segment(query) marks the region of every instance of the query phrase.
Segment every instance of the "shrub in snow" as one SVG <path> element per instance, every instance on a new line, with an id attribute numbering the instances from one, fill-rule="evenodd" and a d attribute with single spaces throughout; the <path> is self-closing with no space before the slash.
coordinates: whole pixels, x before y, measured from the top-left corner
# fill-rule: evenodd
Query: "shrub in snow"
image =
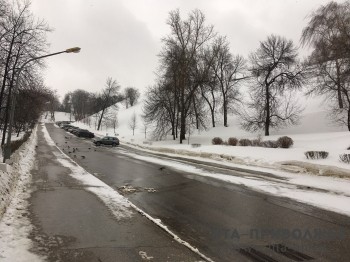
<path id="1" fill-rule="evenodd" d="M 252 145 L 253 146 L 254 146 L 258 147 L 263 146 L 263 142 L 261 140 L 257 139 L 253 139 L 252 141 L 251 139 Z"/>
<path id="2" fill-rule="evenodd" d="M 346 149 L 349 150 L 350 150 L 350 146 Z"/>
<path id="3" fill-rule="evenodd" d="M 278 148 L 279 144 L 277 141 L 267 140 L 265 141 L 264 141 L 260 144 L 264 147 L 269 148 Z"/>
<path id="4" fill-rule="evenodd" d="M 191 148 L 197 148 L 201 146 L 201 144 L 195 143 L 190 145 L 193 147 Z"/>
<path id="5" fill-rule="evenodd" d="M 293 141 L 292 138 L 291 138 L 287 136 L 283 136 L 283 137 L 278 138 L 277 142 L 279 146 L 279 147 L 284 148 L 289 148 L 293 145 Z"/>
<path id="6" fill-rule="evenodd" d="M 239 141 L 239 145 L 242 146 L 251 146 L 252 144 L 251 140 L 247 139 L 240 139 Z"/>
<path id="7" fill-rule="evenodd" d="M 256 137 L 258 138 L 251 141 L 252 142 L 252 146 L 256 146 L 259 147 L 263 146 L 262 137 L 262 135 L 260 134 Z"/>
<path id="8" fill-rule="evenodd" d="M 238 139 L 233 137 L 230 137 L 228 140 L 228 145 L 233 146 L 237 146 L 238 142 Z"/>
<path id="9" fill-rule="evenodd" d="M 324 159 L 328 157 L 329 153 L 324 151 L 308 151 L 304 153 L 306 154 L 304 155 L 308 158 L 306 159 Z"/>
<path id="10" fill-rule="evenodd" d="M 221 145 L 225 142 L 219 137 L 214 137 L 212 140 L 212 144 L 215 145 Z"/>
<path id="11" fill-rule="evenodd" d="M 350 154 L 341 154 L 339 157 L 341 162 L 343 162 L 349 164 L 350 164 Z"/>

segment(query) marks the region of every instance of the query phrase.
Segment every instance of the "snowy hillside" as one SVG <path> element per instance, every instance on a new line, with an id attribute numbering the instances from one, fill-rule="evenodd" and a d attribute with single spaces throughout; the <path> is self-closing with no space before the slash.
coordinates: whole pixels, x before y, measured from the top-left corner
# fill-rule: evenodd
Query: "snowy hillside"
<path id="1" fill-rule="evenodd" d="M 344 128 L 332 124 L 324 111 L 305 114 L 302 116 L 300 125 L 296 126 L 292 126 L 281 130 L 273 130 L 270 137 L 263 137 L 263 140 L 277 140 L 280 136 L 285 135 L 290 136 L 294 141 L 293 147 L 288 149 L 276 148 L 251 147 L 215 145 L 210 144 L 213 137 L 221 137 L 224 141 L 230 137 L 256 139 L 258 134 L 249 133 L 241 129 L 238 120 L 235 116 L 229 116 L 229 127 L 223 127 L 219 122 L 218 127 L 202 131 L 193 130 L 190 135 L 189 140 L 185 140 L 184 144 L 180 145 L 178 140 L 173 141 L 170 136 L 166 139 L 162 141 L 153 141 L 149 144 L 151 137 L 151 130 L 147 130 L 147 134 L 145 139 L 144 125 L 141 118 L 142 110 L 142 102 L 135 106 L 127 108 L 120 105 L 118 110 L 114 108 L 109 109 L 108 114 L 110 116 L 117 115 L 118 123 L 116 129 L 112 128 L 109 120 L 104 120 L 100 131 L 96 131 L 96 123 L 97 117 L 93 116 L 75 124 L 80 127 L 86 128 L 99 135 L 114 135 L 118 136 L 122 143 L 129 143 L 143 145 L 147 141 L 147 146 L 154 148 L 169 148 L 171 152 L 175 152 L 179 150 L 185 150 L 198 153 L 203 152 L 218 154 L 223 154 L 233 156 L 242 163 L 260 165 L 271 165 L 280 161 L 291 161 L 289 160 L 303 161 L 318 164 L 336 166 L 350 170 L 350 165 L 339 162 L 339 154 L 350 153 L 347 149 L 350 145 L 350 133 Z M 324 160 L 307 160 L 303 152 L 310 150 L 323 150 L 329 152 L 329 157 Z M 137 115 L 137 125 L 134 136 L 129 124 L 134 113 Z M 190 144 L 200 144 L 200 147 L 194 148 Z"/>

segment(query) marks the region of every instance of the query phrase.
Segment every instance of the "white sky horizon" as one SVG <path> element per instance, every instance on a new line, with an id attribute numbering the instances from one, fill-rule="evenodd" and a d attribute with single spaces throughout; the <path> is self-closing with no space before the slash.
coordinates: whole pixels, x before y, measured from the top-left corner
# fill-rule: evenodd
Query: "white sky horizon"
<path id="1" fill-rule="evenodd" d="M 247 0 L 243 1 L 235 0 L 175 0 L 171 1 L 153 0 L 144 1 L 139 0 L 32 0 L 32 11 L 39 18 L 45 19 L 54 31 L 49 33 L 50 53 L 76 46 L 83 48 L 79 54 L 67 54 L 51 57 L 45 60 L 47 67 L 44 71 L 45 84 L 56 91 L 62 100 L 65 93 L 79 89 L 83 89 L 90 92 L 97 92 L 103 88 L 107 77 L 111 77 L 117 80 L 121 87 L 133 86 L 144 92 L 146 87 L 154 84 L 156 77 L 155 73 L 158 66 L 158 55 L 162 47 L 161 38 L 167 35 L 170 31 L 166 23 L 170 11 L 179 8 L 184 19 L 191 10 L 200 9 L 206 16 L 206 24 L 213 24 L 218 34 L 227 36 L 232 54 L 240 54 L 247 58 L 248 54 L 258 49 L 259 41 L 265 40 L 268 35 L 277 34 L 293 40 L 296 46 L 300 46 L 300 36 L 303 28 L 308 22 L 307 16 L 321 5 L 328 3 L 328 0 L 310 0 L 306 1 L 294 0 Z M 303 57 L 307 53 L 307 49 L 303 48 L 299 50 Z M 317 110 L 318 102 L 313 110 Z"/>

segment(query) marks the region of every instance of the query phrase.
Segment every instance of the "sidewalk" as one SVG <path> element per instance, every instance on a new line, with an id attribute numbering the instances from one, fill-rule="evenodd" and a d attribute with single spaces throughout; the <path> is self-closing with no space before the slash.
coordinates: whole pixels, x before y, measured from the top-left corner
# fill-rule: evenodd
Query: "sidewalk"
<path id="1" fill-rule="evenodd" d="M 38 126 L 37 164 L 32 173 L 33 177 L 32 185 L 34 189 L 30 199 L 30 219 L 34 226 L 30 237 L 34 244 L 33 252 L 46 257 L 48 261 L 114 261 L 202 261 L 200 257 L 179 243 L 149 220 L 137 212 L 116 192 L 88 173 L 82 173 L 82 169 L 60 152 L 57 147 L 45 138 L 44 126 Z"/>

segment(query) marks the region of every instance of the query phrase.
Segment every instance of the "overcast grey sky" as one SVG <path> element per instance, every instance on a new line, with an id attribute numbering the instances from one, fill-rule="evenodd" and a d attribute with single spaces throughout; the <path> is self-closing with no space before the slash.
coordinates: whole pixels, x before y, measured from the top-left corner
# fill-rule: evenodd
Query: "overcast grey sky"
<path id="1" fill-rule="evenodd" d="M 184 18 L 188 12 L 196 8 L 202 10 L 206 16 L 208 24 L 213 24 L 217 32 L 222 35 L 226 35 L 231 45 L 231 51 L 246 56 L 257 48 L 260 41 L 265 39 L 267 35 L 274 33 L 293 39 L 298 46 L 301 32 L 307 21 L 306 16 L 320 5 L 329 2 L 325 0 L 48 0 L 32 0 L 32 9 L 36 16 L 45 19 L 54 30 L 49 36 L 50 48 L 51 52 L 63 50 L 69 47 L 78 46 L 82 48 L 81 53 L 60 55 L 46 59 L 45 81 L 47 85 L 57 90 L 61 98 L 68 92 L 79 88 L 93 92 L 101 90 L 104 86 L 106 78 L 110 76 L 117 80 L 122 87 L 135 86 L 141 90 L 154 83 L 155 73 L 158 63 L 157 55 L 161 48 L 161 38 L 169 33 L 169 29 L 166 23 L 169 11 L 179 8 Z"/>

